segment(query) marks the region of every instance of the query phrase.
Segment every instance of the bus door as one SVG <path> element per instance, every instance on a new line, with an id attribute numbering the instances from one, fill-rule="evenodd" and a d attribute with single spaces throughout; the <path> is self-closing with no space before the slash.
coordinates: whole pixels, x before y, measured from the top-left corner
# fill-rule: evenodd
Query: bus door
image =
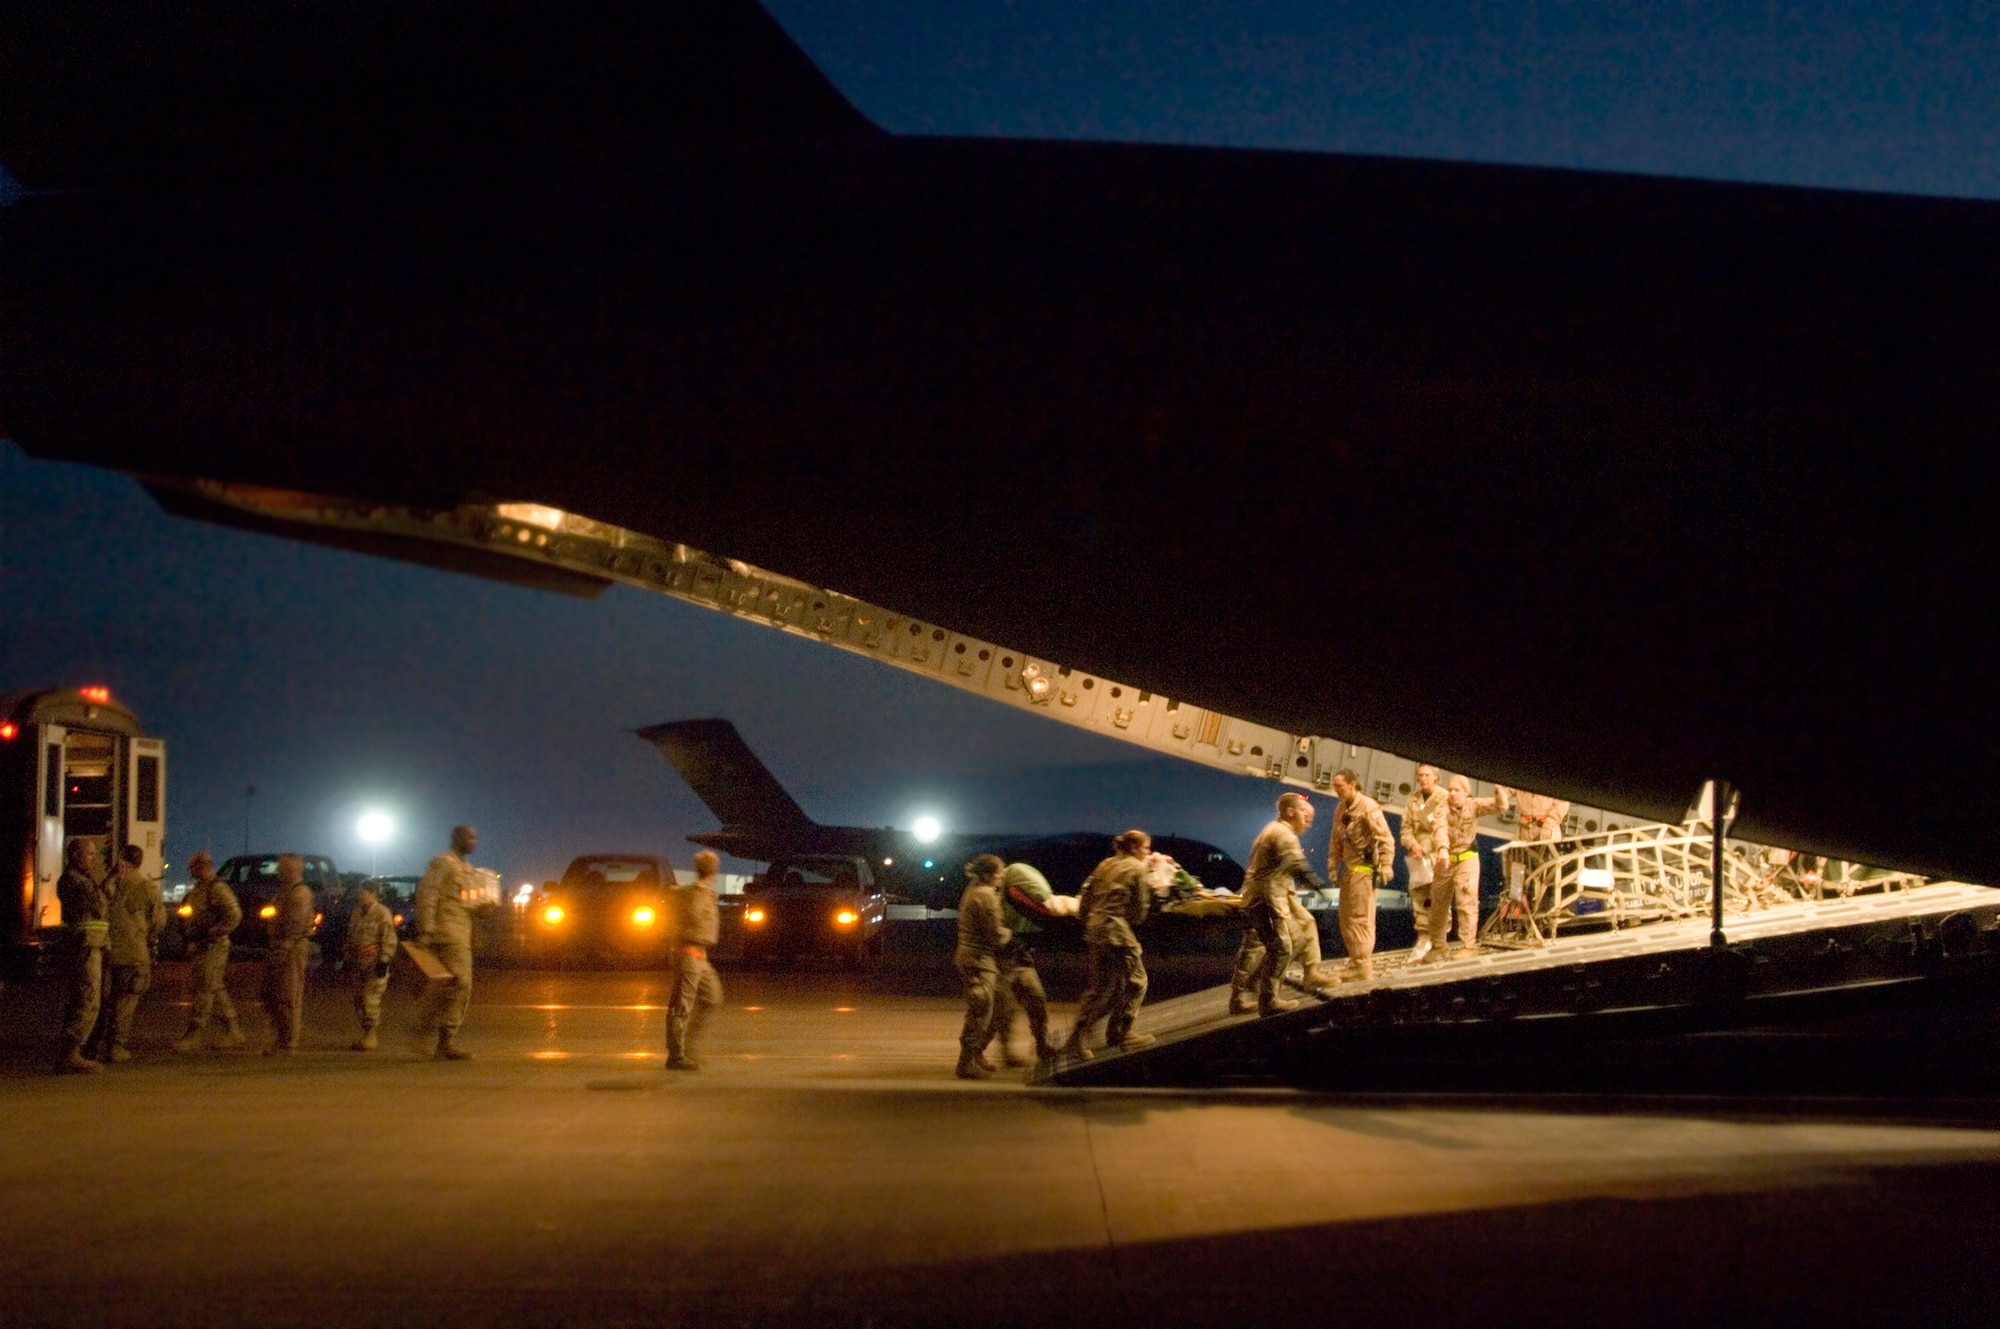
<path id="1" fill-rule="evenodd" d="M 34 895 L 29 908 L 29 928 L 53 927 L 61 922 L 56 886 L 63 868 L 65 837 L 65 760 L 67 732 L 62 726 L 43 724 L 38 726 L 37 757 L 35 874 Z"/>
<path id="2" fill-rule="evenodd" d="M 164 845 L 163 832 L 165 797 L 166 759 L 164 740 L 139 737 L 129 740 L 125 787 L 129 792 L 128 815 L 124 842 L 140 846 L 146 855 L 140 870 L 148 877 L 164 881 Z"/>

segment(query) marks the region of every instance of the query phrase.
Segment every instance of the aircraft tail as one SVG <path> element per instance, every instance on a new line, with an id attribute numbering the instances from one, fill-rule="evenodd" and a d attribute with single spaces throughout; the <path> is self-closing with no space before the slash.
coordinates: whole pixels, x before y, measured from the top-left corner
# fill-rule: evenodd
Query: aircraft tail
<path id="1" fill-rule="evenodd" d="M 723 719 L 696 719 L 659 724 L 637 731 L 639 736 L 654 744 L 725 827 L 761 830 L 807 829 L 815 825 L 750 748 L 730 721 Z"/>

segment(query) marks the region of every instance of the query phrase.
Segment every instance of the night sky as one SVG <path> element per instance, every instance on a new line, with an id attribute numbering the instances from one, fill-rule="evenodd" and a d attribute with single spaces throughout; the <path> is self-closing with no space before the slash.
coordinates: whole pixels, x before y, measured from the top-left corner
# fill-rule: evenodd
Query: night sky
<path id="1" fill-rule="evenodd" d="M 0 688 L 105 682 L 170 744 L 169 849 L 176 864 L 197 846 L 238 853 L 248 805 L 254 849 L 300 848 L 365 870 L 369 856 L 351 829 L 364 806 L 389 810 L 400 831 L 379 857 L 382 872 L 416 872 L 460 819 L 482 828 L 481 860 L 516 880 L 541 880 L 582 851 L 664 851 L 686 866 L 685 835 L 715 822 L 633 727 L 705 714 L 730 717 L 809 813 L 826 822 L 902 826 L 929 810 L 957 830 L 1114 830 L 1132 824 L 1211 839 L 1240 858 L 1267 814 L 1272 787 L 1156 758 L 799 639 L 619 587 L 592 603 L 172 520 L 122 476 L 39 461 L 0 447 Z M 1254 3 L 889 3 L 858 0 L 772 0 L 771 11 L 862 111 L 893 132 L 1133 140 L 1489 160 L 2000 199 L 2000 13 L 1991 6 L 1810 3 Z"/>

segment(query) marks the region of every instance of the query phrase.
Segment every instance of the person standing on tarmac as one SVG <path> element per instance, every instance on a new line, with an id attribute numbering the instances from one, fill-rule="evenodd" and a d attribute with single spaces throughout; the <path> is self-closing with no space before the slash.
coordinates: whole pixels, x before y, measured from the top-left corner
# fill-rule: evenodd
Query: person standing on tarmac
<path id="1" fill-rule="evenodd" d="M 1251 849 L 1243 890 L 1248 926 L 1232 977 L 1230 1013 L 1247 1013 L 1242 989 L 1253 988 L 1259 1016 L 1268 1016 L 1296 1008 L 1298 1002 L 1277 995 L 1285 974 L 1295 956 L 1302 962 L 1302 978 L 1309 987 L 1320 986 L 1318 926 L 1298 898 L 1296 881 L 1303 877 L 1310 889 L 1323 890 L 1326 884 L 1310 869 L 1298 838 L 1314 821 L 1314 807 L 1305 795 L 1289 791 L 1276 800 L 1276 818 L 1260 832 Z"/>
<path id="2" fill-rule="evenodd" d="M 719 910 L 714 883 L 720 869 L 719 855 L 705 849 L 694 856 L 695 883 L 675 891 L 673 915 L 676 968 L 666 1027 L 667 1070 L 698 1071 L 702 1064 L 691 1055 L 692 1044 L 706 1018 L 723 1001 L 723 988 L 707 953 L 719 940 Z"/>
<path id="3" fill-rule="evenodd" d="M 1477 952 L 1480 867 L 1476 845 L 1479 818 L 1504 812 L 1507 805 L 1506 792 L 1498 790 L 1492 797 L 1472 798 L 1468 781 L 1463 776 L 1453 776 L 1449 782 L 1447 832 L 1438 852 L 1437 886 L 1434 892 L 1429 941 L 1433 959 L 1441 957 L 1455 914 L 1461 943 L 1453 958 L 1469 957 Z"/>
<path id="4" fill-rule="evenodd" d="M 305 986 L 315 909 L 313 893 L 303 880 L 304 858 L 297 853 L 280 854 L 277 865 L 278 886 L 271 905 L 275 913 L 267 921 L 268 940 L 261 995 L 273 1032 L 273 1042 L 264 1050 L 264 1056 L 286 1056 L 297 1051 L 302 1033 Z"/>
<path id="5" fill-rule="evenodd" d="M 102 1070 L 102 1064 L 85 1056 L 83 1048 L 95 1028 L 102 1004 L 105 957 L 109 942 L 109 917 L 112 895 L 110 883 L 104 879 L 99 849 L 94 841 L 80 838 L 69 841 L 65 853 L 65 867 L 57 886 L 62 926 L 60 945 L 69 980 L 64 1025 L 65 1050 L 56 1068 L 85 1074 Z"/>
<path id="6" fill-rule="evenodd" d="M 1100 1018 L 1107 1019 L 1106 1046 L 1114 1049 L 1142 1047 L 1156 1041 L 1149 1035 L 1130 1032 L 1148 985 L 1142 949 L 1132 928 L 1146 916 L 1152 895 L 1145 881 L 1152 840 L 1146 832 L 1134 829 L 1113 840 L 1114 855 L 1100 862 L 1083 888 L 1080 908 L 1085 920 L 1084 934 L 1091 960 L 1091 976 L 1061 1055 L 1087 1059 L 1091 1054 L 1083 1043 L 1091 1026 Z"/>
<path id="7" fill-rule="evenodd" d="M 220 1047 L 240 1047 L 245 1041 L 225 984 L 232 934 L 243 918 L 241 906 L 229 884 L 216 876 L 212 854 L 199 850 L 186 865 L 193 884 L 183 902 L 183 934 L 189 949 L 190 1023 L 182 1038 L 173 1045 L 175 1052 L 193 1052 L 202 1048 L 211 1016 L 220 1014 L 224 1031 Z"/>
<path id="8" fill-rule="evenodd" d="M 1045 877 L 1028 863 L 1014 863 L 1005 866 L 999 885 L 1002 921 L 1013 937 L 994 954 L 999 972 L 988 1042 L 998 1039 L 1004 1064 L 1012 1068 L 1026 1065 L 1011 1050 L 1011 1032 L 1016 1009 L 1025 1013 L 1033 1040 L 1035 1064 L 1045 1067 L 1056 1055 L 1049 1038 L 1046 994 L 1027 937 L 1041 929 L 1037 919 L 1053 916 L 1048 905 L 1054 894 Z"/>
<path id="9" fill-rule="evenodd" d="M 477 832 L 469 825 L 459 825 L 452 830 L 450 850 L 433 857 L 416 890 L 414 902 L 418 943 L 431 949 L 450 976 L 435 1008 L 436 1043 L 434 1057 L 443 1060 L 465 1060 L 472 1055 L 457 1045 L 456 1038 L 468 1010 L 473 978 L 473 912 L 490 906 L 481 877 L 468 861 L 477 846 Z"/>
<path id="10" fill-rule="evenodd" d="M 1427 763 L 1416 768 L 1417 789 L 1410 794 L 1401 823 L 1400 839 L 1409 868 L 1409 891 L 1416 942 L 1411 958 L 1412 962 L 1420 961 L 1431 946 L 1431 913 L 1434 899 L 1449 899 L 1435 866 L 1445 839 L 1447 794 L 1438 784 L 1438 771 Z"/>
<path id="11" fill-rule="evenodd" d="M 362 1032 L 351 1050 L 372 1051 L 378 1047 L 382 1002 L 398 945 L 393 914 L 380 902 L 374 882 L 359 885 L 344 941 L 343 955 Z"/>
<path id="12" fill-rule="evenodd" d="M 998 953 L 1012 942 L 1012 933 L 1003 920 L 999 888 L 1006 864 L 997 855 L 983 854 L 963 866 L 969 882 L 958 905 L 958 941 L 953 960 L 962 978 L 966 1008 L 960 1039 L 961 1048 L 955 1072 L 958 1079 L 988 1079 L 996 1068 L 982 1053 L 991 1038 L 1000 978 Z"/>
<path id="13" fill-rule="evenodd" d="M 1343 979 L 1367 981 L 1373 977 L 1372 959 L 1376 933 L 1376 890 L 1393 875 L 1396 846 L 1379 803 L 1360 791 L 1358 773 L 1345 768 L 1332 777 L 1332 789 L 1339 801 L 1329 847 L 1329 873 L 1339 884 L 1340 930 L 1349 961 Z"/>
<path id="14" fill-rule="evenodd" d="M 121 852 L 120 865 L 110 880 L 112 898 L 108 921 L 108 982 L 95 1036 L 99 1061 L 121 1063 L 131 1060 L 128 1041 L 140 998 L 149 989 L 155 948 L 165 922 L 165 908 L 160 885 L 143 874 L 144 850 L 129 843 Z"/>

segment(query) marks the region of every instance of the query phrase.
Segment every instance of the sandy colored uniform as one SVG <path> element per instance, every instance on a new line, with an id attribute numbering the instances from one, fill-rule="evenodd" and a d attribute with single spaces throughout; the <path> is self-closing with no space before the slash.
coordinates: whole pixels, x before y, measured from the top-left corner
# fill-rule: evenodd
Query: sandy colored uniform
<path id="1" fill-rule="evenodd" d="M 1447 833 L 1446 817 L 1447 791 L 1443 785 L 1435 785 L 1427 797 L 1418 789 L 1411 792 L 1405 807 L 1400 828 L 1400 843 L 1413 870 L 1418 861 L 1434 864 L 1442 852 Z M 1433 896 L 1442 894 L 1435 879 L 1430 884 L 1418 885 L 1412 879 L 1409 890 L 1415 933 L 1419 938 L 1427 934 Z"/>
<path id="2" fill-rule="evenodd" d="M 378 900 L 366 910 L 356 911 L 350 919 L 343 947 L 344 962 L 351 982 L 355 1009 L 364 1035 L 376 1031 L 380 1026 L 382 1002 L 389 980 L 389 969 L 399 945 L 392 912 Z"/>
<path id="3" fill-rule="evenodd" d="M 107 1000 L 100 1016 L 97 1039 L 102 1051 L 125 1050 L 140 999 L 150 986 L 154 949 L 167 918 L 160 886 L 133 867 L 125 866 L 112 879 L 108 925 L 108 963 Z"/>
<path id="4" fill-rule="evenodd" d="M 430 948 L 451 976 L 439 998 L 432 1020 L 440 1036 L 448 1040 L 462 1025 L 468 1008 L 473 980 L 472 942 L 475 911 L 485 907 L 485 881 L 464 856 L 450 850 L 433 857 L 417 888 L 413 902 L 418 943 Z"/>
<path id="5" fill-rule="evenodd" d="M 62 941 L 70 974 L 63 1033 L 71 1044 L 80 1046 L 90 1037 L 98 1021 L 102 1000 L 106 950 L 109 942 L 109 920 L 112 892 L 109 882 L 101 883 L 73 868 L 65 868 L 57 887 L 63 926 Z"/>
<path id="6" fill-rule="evenodd" d="M 225 984 L 232 934 L 243 918 L 241 906 L 229 884 L 217 877 L 194 883 L 182 904 L 189 910 L 183 930 L 189 946 L 190 1018 L 188 1034 L 198 1039 L 203 1035 L 212 1015 L 219 1015 L 226 1029 L 234 1030 L 238 1020 Z"/>
<path id="7" fill-rule="evenodd" d="M 990 1040 L 999 980 L 998 952 L 1012 941 L 1012 932 L 1003 921 L 1000 895 L 994 883 L 975 881 L 968 885 L 958 905 L 958 941 L 953 960 L 962 978 L 966 1008 L 960 1039 L 963 1058 L 977 1057 Z"/>
<path id="8" fill-rule="evenodd" d="M 719 938 L 719 911 L 716 894 L 709 879 L 699 879 L 695 883 L 675 890 L 673 900 L 676 935 L 675 982 L 668 1013 L 666 1039 L 669 1062 L 687 1063 L 693 1038 L 709 1012 L 721 1004 L 724 994 L 719 978 L 707 955 Z"/>
<path id="9" fill-rule="evenodd" d="M 1328 863 L 1339 886 L 1339 916 L 1343 943 L 1350 960 L 1363 962 L 1372 960 L 1376 928 L 1376 890 L 1394 871 L 1395 843 L 1379 803 L 1357 790 L 1351 799 L 1342 799 L 1334 816 Z"/>
<path id="10" fill-rule="evenodd" d="M 1294 959 L 1301 961 L 1306 979 L 1311 979 L 1321 959 L 1317 925 L 1298 897 L 1296 879 L 1313 876 L 1294 830 L 1282 820 L 1274 820 L 1261 830 L 1252 847 L 1243 890 L 1248 925 L 1232 973 L 1232 1000 L 1243 990 L 1254 988 L 1261 1011 L 1269 1009 L 1285 973 Z"/>
<path id="11" fill-rule="evenodd" d="M 261 997 L 272 1026 L 274 1047 L 290 1050 L 298 1048 L 302 1031 L 305 983 L 315 908 L 312 890 L 302 882 L 288 887 L 281 886 L 273 902 L 277 914 L 268 921 L 268 941 Z"/>
<path id="12" fill-rule="evenodd" d="M 1506 796 L 1497 794 L 1486 798 L 1467 798 L 1463 808 L 1448 808 L 1446 850 L 1448 857 L 1447 873 L 1440 878 L 1435 894 L 1429 934 L 1433 947 L 1442 953 L 1455 914 L 1462 946 L 1476 946 L 1478 935 L 1479 887 L 1480 865 L 1476 846 L 1478 821 L 1482 817 L 1505 811 Z"/>
<path id="13" fill-rule="evenodd" d="M 1143 1002 L 1148 983 L 1142 950 L 1132 926 L 1145 917 L 1152 898 L 1146 884 L 1147 860 L 1123 855 L 1102 860 L 1084 886 L 1080 908 L 1085 920 L 1084 933 L 1091 961 L 1090 976 L 1071 1035 L 1071 1043 L 1080 1049 L 1082 1037 L 1098 1018 L 1107 1018 L 1107 1042 L 1114 1046 L 1121 1044 Z"/>
<path id="14" fill-rule="evenodd" d="M 1054 894 L 1045 877 L 1030 864 L 1018 863 L 1007 865 L 1000 883 L 1002 922 L 1013 935 L 995 954 L 999 975 L 989 1039 L 997 1039 L 1006 1053 L 1016 1010 L 1026 1014 L 1037 1057 L 1049 1055 L 1047 999 L 1028 938 L 1040 930 L 1039 917 L 1046 917 Z"/>
<path id="15" fill-rule="evenodd" d="M 1517 807 L 1518 839 L 1531 842 L 1546 842 L 1558 839 L 1571 806 L 1568 801 L 1534 793 L 1517 792 L 1515 796 Z"/>

